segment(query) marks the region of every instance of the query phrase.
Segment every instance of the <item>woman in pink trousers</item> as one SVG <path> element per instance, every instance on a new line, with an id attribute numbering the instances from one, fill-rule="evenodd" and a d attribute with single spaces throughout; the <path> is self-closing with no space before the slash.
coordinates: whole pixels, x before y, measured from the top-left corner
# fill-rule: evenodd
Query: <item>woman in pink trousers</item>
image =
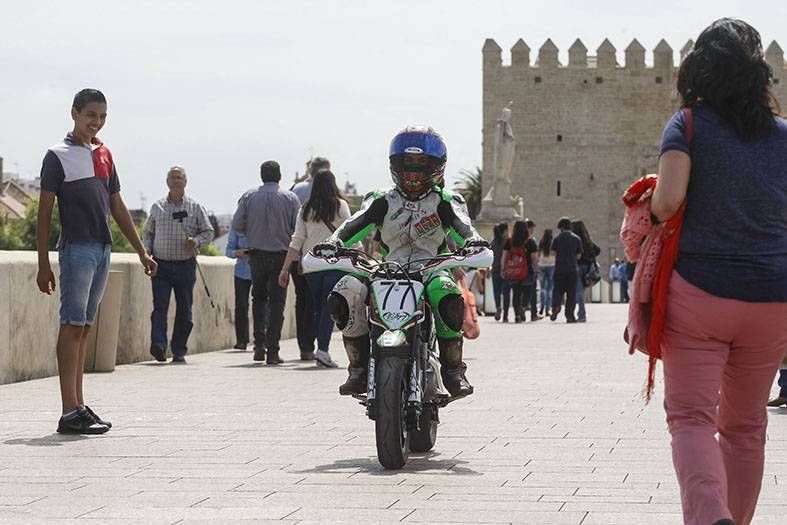
<path id="1" fill-rule="evenodd" d="M 754 28 L 739 20 L 719 19 L 704 30 L 679 67 L 677 88 L 686 111 L 676 112 L 664 128 L 657 186 L 651 203 L 653 213 L 660 222 L 672 216 L 686 199 L 686 206 L 677 263 L 670 282 L 662 350 L 665 382 L 665 409 L 672 440 L 673 461 L 679 483 L 685 524 L 697 525 L 746 525 L 753 519 L 762 481 L 767 417 L 766 406 L 773 379 L 787 348 L 787 125 L 770 90 L 774 75 L 764 58 L 760 36 Z M 782 68 L 778 73 L 787 82 Z"/>

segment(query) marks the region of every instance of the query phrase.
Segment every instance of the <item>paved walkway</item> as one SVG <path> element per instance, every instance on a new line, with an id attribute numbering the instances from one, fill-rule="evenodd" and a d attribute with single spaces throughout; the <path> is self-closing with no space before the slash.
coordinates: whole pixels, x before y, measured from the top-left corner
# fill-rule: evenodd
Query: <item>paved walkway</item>
<path id="1" fill-rule="evenodd" d="M 682 521 L 660 398 L 646 408 L 638 395 L 646 372 L 644 358 L 627 356 L 619 335 L 625 310 L 622 306 L 590 305 L 588 324 L 569 325 L 544 321 L 531 325 L 501 325 L 484 318 L 482 339 L 468 345 L 467 358 L 477 394 L 442 411 L 437 446 L 432 453 L 413 457 L 401 472 L 383 472 L 376 461 L 372 424 L 355 401 L 338 397 L 336 389 L 345 371 L 318 369 L 293 360 L 298 355 L 292 340 L 284 344 L 283 353 L 288 362 L 277 368 L 254 364 L 250 354 L 231 350 L 193 356 L 185 367 L 148 362 L 119 367 L 114 373 L 89 375 L 87 381 L 91 404 L 115 423 L 115 428 L 102 437 L 63 437 L 53 433 L 60 408 L 56 377 L 0 387 L 0 523 L 68 523 L 83 519 L 99 523 L 226 523 L 253 520 L 281 523 L 373 522 L 575 524 L 676 524 Z M 764 484 L 755 524 L 784 524 L 787 513 L 787 410 L 772 410 Z M 344 364 L 337 339 L 334 354 Z"/>

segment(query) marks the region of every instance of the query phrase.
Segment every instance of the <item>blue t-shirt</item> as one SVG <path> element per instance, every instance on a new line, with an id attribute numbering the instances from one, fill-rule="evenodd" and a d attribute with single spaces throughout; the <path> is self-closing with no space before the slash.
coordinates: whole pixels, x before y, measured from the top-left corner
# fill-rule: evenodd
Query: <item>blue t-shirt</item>
<path id="1" fill-rule="evenodd" d="M 737 137 L 734 128 L 724 122 L 711 107 L 701 104 L 693 109 L 693 140 L 690 148 L 686 139 L 684 115 L 678 111 L 667 123 L 663 135 L 661 151 L 677 150 L 691 155 L 691 170 L 687 193 L 687 204 L 679 247 L 677 271 L 687 281 L 715 296 L 751 302 L 787 302 L 787 120 L 776 117 L 775 129 L 769 135 L 745 142 Z"/>

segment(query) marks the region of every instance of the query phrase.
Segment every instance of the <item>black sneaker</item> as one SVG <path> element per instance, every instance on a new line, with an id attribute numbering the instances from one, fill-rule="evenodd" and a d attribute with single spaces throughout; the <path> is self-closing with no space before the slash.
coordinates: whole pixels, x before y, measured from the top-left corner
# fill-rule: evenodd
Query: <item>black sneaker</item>
<path id="1" fill-rule="evenodd" d="M 266 354 L 264 348 L 256 347 L 254 347 L 253 361 L 265 361 L 266 357 Z"/>
<path id="2" fill-rule="evenodd" d="M 95 419 L 98 424 L 104 425 L 111 429 L 112 427 L 112 423 L 108 421 L 103 419 L 94 412 L 89 406 L 85 405 L 84 406 L 85 410 Z"/>
<path id="3" fill-rule="evenodd" d="M 67 418 L 62 416 L 58 423 L 57 432 L 64 434 L 84 434 L 93 435 L 106 433 L 109 430 L 108 426 L 98 423 L 88 411 L 83 408 L 79 408 L 76 412 Z"/>
<path id="4" fill-rule="evenodd" d="M 187 362 L 184 356 L 173 356 L 171 362 L 173 364 L 186 364 Z"/>
<path id="5" fill-rule="evenodd" d="M 157 344 L 151 344 L 150 350 L 150 354 L 159 362 L 166 362 L 166 350 Z"/>
<path id="6" fill-rule="evenodd" d="M 247 350 L 247 343 L 236 343 L 233 347 L 233 349 L 242 350 L 244 351 Z"/>

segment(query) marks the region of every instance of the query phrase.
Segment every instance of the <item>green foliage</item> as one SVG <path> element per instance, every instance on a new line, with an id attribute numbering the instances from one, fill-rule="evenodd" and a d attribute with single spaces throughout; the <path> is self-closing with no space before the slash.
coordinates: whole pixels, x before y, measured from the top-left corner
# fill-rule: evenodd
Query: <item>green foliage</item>
<path id="1" fill-rule="evenodd" d="M 460 170 L 460 180 L 454 184 L 454 189 L 461 194 L 467 203 L 468 211 L 471 219 L 475 219 L 481 210 L 481 202 L 483 197 L 482 192 L 482 168 L 476 167 L 474 172 L 469 170 Z"/>
<path id="2" fill-rule="evenodd" d="M 110 216 L 110 229 L 112 236 L 112 252 L 117 253 L 136 253 L 134 248 L 122 232 L 119 226 L 116 222 L 113 217 Z M 139 236 L 141 237 L 143 224 L 135 224 L 135 227 Z"/>
<path id="3" fill-rule="evenodd" d="M 39 205 L 38 199 L 36 199 L 27 207 L 25 217 L 17 221 L 8 221 L 6 225 L 5 231 L 8 236 L 7 245 L 12 246 L 4 249 L 26 250 L 35 251 L 37 244 L 36 240 L 37 232 L 37 220 Z M 57 202 L 55 202 L 52 214 L 52 221 L 50 226 L 48 244 L 48 250 L 55 250 L 61 227 L 60 226 L 59 214 Z"/>
<path id="4" fill-rule="evenodd" d="M 210 256 L 216 256 L 221 255 L 217 247 L 211 243 L 207 245 L 201 247 L 199 251 L 199 255 Z"/>
<path id="5" fill-rule="evenodd" d="M 17 233 L 4 214 L 0 213 L 0 250 L 22 250 L 22 243 Z"/>

